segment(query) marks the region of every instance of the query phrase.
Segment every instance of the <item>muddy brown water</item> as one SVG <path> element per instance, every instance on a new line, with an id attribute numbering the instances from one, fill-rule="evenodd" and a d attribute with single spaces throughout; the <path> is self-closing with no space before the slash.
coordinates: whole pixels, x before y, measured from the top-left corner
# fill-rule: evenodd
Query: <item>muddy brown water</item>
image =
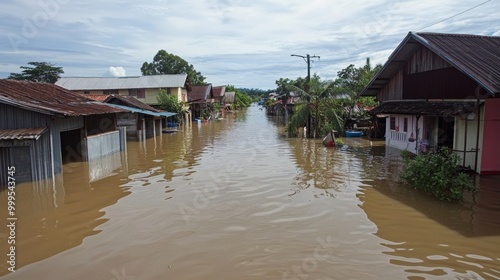
<path id="1" fill-rule="evenodd" d="M 322 147 L 320 140 L 290 139 L 283 137 L 280 122 L 267 117 L 263 111 L 254 106 L 245 111 L 231 115 L 220 121 L 183 127 L 181 131 L 148 140 L 142 143 L 129 141 L 127 152 L 110 156 L 97 162 L 65 164 L 63 174 L 52 180 L 30 184 L 19 184 L 16 188 L 16 272 L 10 272 L 8 263 L 7 190 L 0 191 L 0 279 L 9 279 L 245 279 L 500 279 L 500 176 L 486 176 L 475 179 L 481 190 L 476 194 L 467 194 L 462 203 L 441 202 L 399 184 L 396 179 L 400 164 L 398 152 L 384 147 L 383 142 L 358 138 L 346 139 L 347 147 L 335 150 Z"/>

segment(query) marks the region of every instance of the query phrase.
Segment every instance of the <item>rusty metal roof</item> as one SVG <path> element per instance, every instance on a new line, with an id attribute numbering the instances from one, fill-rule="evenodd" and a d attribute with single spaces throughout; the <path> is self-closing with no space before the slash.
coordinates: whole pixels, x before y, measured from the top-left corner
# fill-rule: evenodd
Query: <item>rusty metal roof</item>
<path id="1" fill-rule="evenodd" d="M 448 101 L 427 101 L 419 100 L 403 101 L 399 100 L 397 101 L 389 101 L 383 102 L 378 106 L 367 112 L 372 115 L 387 114 L 418 115 L 427 116 L 455 116 L 475 112 L 477 108 L 477 102 Z"/>
<path id="2" fill-rule="evenodd" d="M 151 106 L 140 101 L 136 98 L 132 96 L 114 95 L 108 95 L 106 99 L 102 102 L 108 103 L 112 103 L 114 104 L 127 106 L 141 109 L 156 112 L 162 112 L 162 110 L 159 110 Z"/>
<path id="3" fill-rule="evenodd" d="M 221 97 L 223 97 L 225 95 L 225 91 L 226 87 L 224 86 L 217 86 L 212 88 L 213 92 L 213 94 L 214 98 Z"/>
<path id="4" fill-rule="evenodd" d="M 213 95 L 212 87 L 211 83 L 206 85 L 199 85 L 191 86 L 191 90 L 188 93 L 188 102 L 193 103 L 200 102 L 204 102 L 208 99 Z"/>
<path id="5" fill-rule="evenodd" d="M 462 34 L 420 33 L 416 33 L 410 32 L 395 50 L 381 69 L 370 82 L 361 93 L 361 95 L 368 96 L 375 96 L 411 57 L 418 48 L 425 46 L 444 60 L 480 85 L 490 94 L 494 96 L 500 93 L 500 37 L 496 36 L 486 36 Z"/>
<path id="6" fill-rule="evenodd" d="M 115 108 L 71 92 L 63 88 L 56 85 L 45 83 L 37 83 L 4 79 L 0 79 L 0 102 L 28 110 L 50 115 L 77 116 L 81 116 L 103 114 L 125 112 L 124 110 Z"/>
<path id="7" fill-rule="evenodd" d="M 45 131 L 47 131 L 47 127 L 43 127 L 41 128 L 34 128 L 12 129 L 0 129 L 0 140 L 38 140 Z"/>

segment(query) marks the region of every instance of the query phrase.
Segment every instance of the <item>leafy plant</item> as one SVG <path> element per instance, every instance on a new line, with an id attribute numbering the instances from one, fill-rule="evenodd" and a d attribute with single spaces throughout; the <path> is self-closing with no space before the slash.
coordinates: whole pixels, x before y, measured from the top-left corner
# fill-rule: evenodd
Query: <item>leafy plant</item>
<path id="1" fill-rule="evenodd" d="M 175 117 L 177 121 L 181 121 L 182 117 L 182 113 L 184 112 L 184 106 L 182 102 L 178 101 L 177 97 L 176 95 L 168 94 L 168 93 L 165 89 L 161 89 L 158 91 L 158 95 L 157 100 L 159 104 L 160 109 L 177 114 Z"/>
<path id="2" fill-rule="evenodd" d="M 474 186 L 470 177 L 466 174 L 460 172 L 458 165 L 460 158 L 457 154 L 446 148 L 443 148 L 437 153 L 424 154 L 413 157 L 409 156 L 409 152 L 402 152 L 403 162 L 403 170 L 400 176 L 400 181 L 422 191 L 430 193 L 439 200 L 458 200 L 462 199 L 464 190 L 470 191 L 474 190 Z"/>

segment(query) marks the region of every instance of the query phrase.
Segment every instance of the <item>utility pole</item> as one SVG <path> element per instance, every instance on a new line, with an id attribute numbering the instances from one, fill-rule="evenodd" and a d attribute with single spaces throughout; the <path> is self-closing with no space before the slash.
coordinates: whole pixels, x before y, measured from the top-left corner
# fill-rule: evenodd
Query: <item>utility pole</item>
<path id="1" fill-rule="evenodd" d="M 291 54 L 291 56 L 302 57 L 307 64 L 307 72 L 306 83 L 304 87 L 306 93 L 309 95 L 310 77 L 310 68 L 311 58 L 316 58 L 320 59 L 320 56 L 313 55 L 313 56 L 306 54 L 304 57 L 303 55 Z M 308 114 L 307 129 L 306 128 L 307 138 L 313 138 L 313 134 L 311 129 L 312 123 L 312 119 L 310 114 Z M 306 101 L 310 102 L 310 97 L 308 96 Z"/>

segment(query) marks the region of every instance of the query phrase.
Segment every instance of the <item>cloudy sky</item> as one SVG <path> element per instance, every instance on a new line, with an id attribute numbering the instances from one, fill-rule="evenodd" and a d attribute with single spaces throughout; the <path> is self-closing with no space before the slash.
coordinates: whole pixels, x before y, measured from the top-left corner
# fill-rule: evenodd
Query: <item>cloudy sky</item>
<path id="1" fill-rule="evenodd" d="M 66 76 L 129 76 L 141 74 L 140 69 L 143 62 L 151 61 L 158 50 L 163 49 L 185 59 L 206 77 L 206 81 L 215 85 L 234 85 L 238 87 L 269 89 L 275 88 L 275 81 L 280 78 L 294 78 L 307 75 L 307 64 L 301 59 L 290 54 L 321 56 L 312 63 L 311 73 L 316 73 L 325 79 L 333 79 L 338 71 L 352 64 L 360 67 L 369 56 L 373 63 L 384 63 L 390 54 L 410 31 L 478 34 L 500 36 L 500 0 L 416 0 L 402 1 L 368 0 L 331 1 L 319 0 L 255 0 L 251 1 L 233 0 L 145 0 L 141 1 L 117 0 L 1 0 L 0 5 L 0 77 L 5 77 L 12 72 L 20 72 L 19 67 L 30 61 L 47 61 L 63 67 Z"/>

